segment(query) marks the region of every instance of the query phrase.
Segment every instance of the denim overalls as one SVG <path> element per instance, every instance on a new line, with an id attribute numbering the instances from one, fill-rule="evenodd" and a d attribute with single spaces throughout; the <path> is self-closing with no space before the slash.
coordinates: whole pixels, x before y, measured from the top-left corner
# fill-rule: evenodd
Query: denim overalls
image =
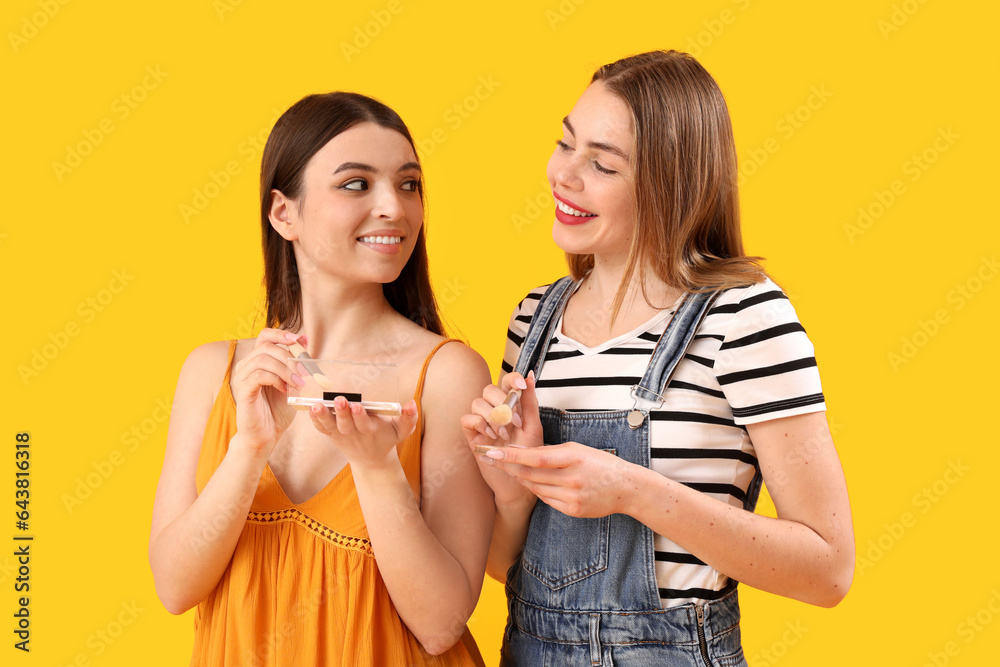
<path id="1" fill-rule="evenodd" d="M 508 618 L 500 664 L 532 667 L 637 665 L 648 666 L 745 666 L 740 637 L 736 582 L 730 582 L 731 592 L 710 603 L 661 608 L 654 566 L 654 536 L 649 528 L 623 513 L 595 519 L 572 518 L 539 501 L 534 508 L 523 553 L 507 574 Z M 567 411 L 540 407 L 545 443 L 552 444 L 574 441 L 611 452 L 627 462 L 650 467 L 649 410 Z M 644 406 L 661 402 L 667 382 L 717 293 L 688 294 L 659 340 L 639 386 L 632 391 Z M 531 369 L 540 378 L 546 353 L 575 284 L 568 276 L 553 284 L 542 297 L 525 338 L 515 370 L 525 376 Z M 747 496 L 755 503 L 760 484 L 758 472 Z"/>

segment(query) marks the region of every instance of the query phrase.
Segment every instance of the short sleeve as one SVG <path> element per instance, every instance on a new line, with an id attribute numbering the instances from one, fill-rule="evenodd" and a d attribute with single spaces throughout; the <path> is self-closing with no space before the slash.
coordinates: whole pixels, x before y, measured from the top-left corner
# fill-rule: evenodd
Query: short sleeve
<path id="1" fill-rule="evenodd" d="M 813 346 L 787 297 L 775 283 L 768 280 L 745 289 L 745 294 L 739 301 L 728 306 L 733 313 L 714 365 L 716 377 L 731 407 L 736 424 L 744 425 L 785 417 L 827 410 L 822 389 Z"/>
<path id="2" fill-rule="evenodd" d="M 542 286 L 531 291 L 517 306 L 514 310 L 508 325 L 504 355 L 501 367 L 504 373 L 509 373 L 514 369 L 524 340 L 529 328 L 531 321 L 540 301 L 548 286 Z"/>

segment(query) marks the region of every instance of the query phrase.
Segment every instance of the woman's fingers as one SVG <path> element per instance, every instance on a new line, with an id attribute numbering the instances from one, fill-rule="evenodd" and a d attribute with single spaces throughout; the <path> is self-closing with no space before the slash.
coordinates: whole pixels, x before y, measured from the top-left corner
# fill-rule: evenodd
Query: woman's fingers
<path id="1" fill-rule="evenodd" d="M 336 425 L 336 431 L 345 436 L 354 435 L 360 431 L 355 424 L 355 416 L 352 410 L 352 405 L 342 396 L 338 396 L 334 399 L 332 411 L 335 417 Z"/>
<path id="2" fill-rule="evenodd" d="M 402 407 L 400 416 L 396 422 L 396 426 L 397 434 L 400 440 L 405 438 L 412 434 L 415 429 L 418 418 L 418 408 L 415 400 L 411 399 L 411 401 Z"/>
<path id="3" fill-rule="evenodd" d="M 325 435 L 332 435 L 336 430 L 336 420 L 327 407 L 320 404 L 313 404 L 310 408 L 309 412 L 311 421 L 316 429 Z"/>
<path id="4" fill-rule="evenodd" d="M 285 393 L 289 385 L 300 386 L 304 384 L 303 379 L 293 372 L 286 363 L 270 350 L 261 349 L 240 361 L 235 370 L 238 384 L 249 383 L 252 387 L 271 386 Z M 280 349 L 273 345 L 274 350 Z"/>
<path id="5" fill-rule="evenodd" d="M 490 426 L 486 418 L 478 414 L 465 414 L 460 420 L 462 427 L 467 431 L 482 435 L 495 441 L 499 437 Z"/>
<path id="6" fill-rule="evenodd" d="M 265 328 L 259 334 L 256 340 L 256 346 L 266 343 L 288 345 L 298 343 L 304 346 L 308 344 L 308 338 L 304 335 L 297 334 L 284 330 L 269 328 Z"/>

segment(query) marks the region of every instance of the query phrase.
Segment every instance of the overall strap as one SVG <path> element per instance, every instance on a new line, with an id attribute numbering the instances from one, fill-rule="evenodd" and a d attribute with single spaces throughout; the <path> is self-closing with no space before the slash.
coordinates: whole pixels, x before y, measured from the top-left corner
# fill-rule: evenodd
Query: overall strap
<path id="1" fill-rule="evenodd" d="M 556 328 L 576 283 L 569 275 L 552 284 L 542 296 L 531 320 L 528 331 L 522 344 L 514 371 L 524 376 L 533 368 L 537 380 L 549 342 L 556 333 Z"/>
<path id="2" fill-rule="evenodd" d="M 679 362 L 683 357 L 703 319 L 718 295 L 718 291 L 688 294 L 671 319 L 664 333 L 660 336 L 644 375 L 639 384 L 632 388 L 633 397 L 662 404 L 664 391 Z"/>

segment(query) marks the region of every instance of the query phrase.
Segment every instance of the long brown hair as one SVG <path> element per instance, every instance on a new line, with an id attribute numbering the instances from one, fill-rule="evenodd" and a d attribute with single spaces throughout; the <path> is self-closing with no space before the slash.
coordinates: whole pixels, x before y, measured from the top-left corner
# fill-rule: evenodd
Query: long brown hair
<path id="1" fill-rule="evenodd" d="M 260 204 L 266 311 L 266 326 L 294 329 L 301 325 L 302 305 L 298 268 L 291 243 L 278 234 L 269 221 L 272 190 L 278 190 L 293 201 L 301 196 L 304 169 L 312 156 L 337 135 L 363 122 L 369 122 L 397 131 L 407 139 L 416 154 L 413 138 L 399 115 L 385 104 L 364 95 L 346 92 L 307 95 L 292 106 L 278 119 L 269 136 L 263 153 L 260 178 Z M 422 224 L 412 253 L 397 279 L 383 285 L 383 292 L 388 302 L 396 311 L 435 333 L 443 335 L 443 326 L 430 285 L 424 228 Z M 422 179 L 418 185 L 422 206 L 426 198 Z"/>
<path id="2" fill-rule="evenodd" d="M 632 275 L 637 271 L 645 299 L 645 271 L 650 270 L 664 283 L 688 291 L 705 291 L 758 283 L 765 277 L 759 258 L 745 256 L 741 237 L 737 182 L 737 160 L 728 109 L 720 89 L 705 69 L 690 55 L 675 51 L 655 51 L 628 57 L 602 67 L 593 74 L 592 83 L 599 81 L 625 102 L 633 117 L 633 142 L 631 157 L 636 222 L 623 277 L 613 305 L 613 318 L 619 311 Z M 578 279 L 594 268 L 594 255 L 566 254 L 572 275 Z"/>

